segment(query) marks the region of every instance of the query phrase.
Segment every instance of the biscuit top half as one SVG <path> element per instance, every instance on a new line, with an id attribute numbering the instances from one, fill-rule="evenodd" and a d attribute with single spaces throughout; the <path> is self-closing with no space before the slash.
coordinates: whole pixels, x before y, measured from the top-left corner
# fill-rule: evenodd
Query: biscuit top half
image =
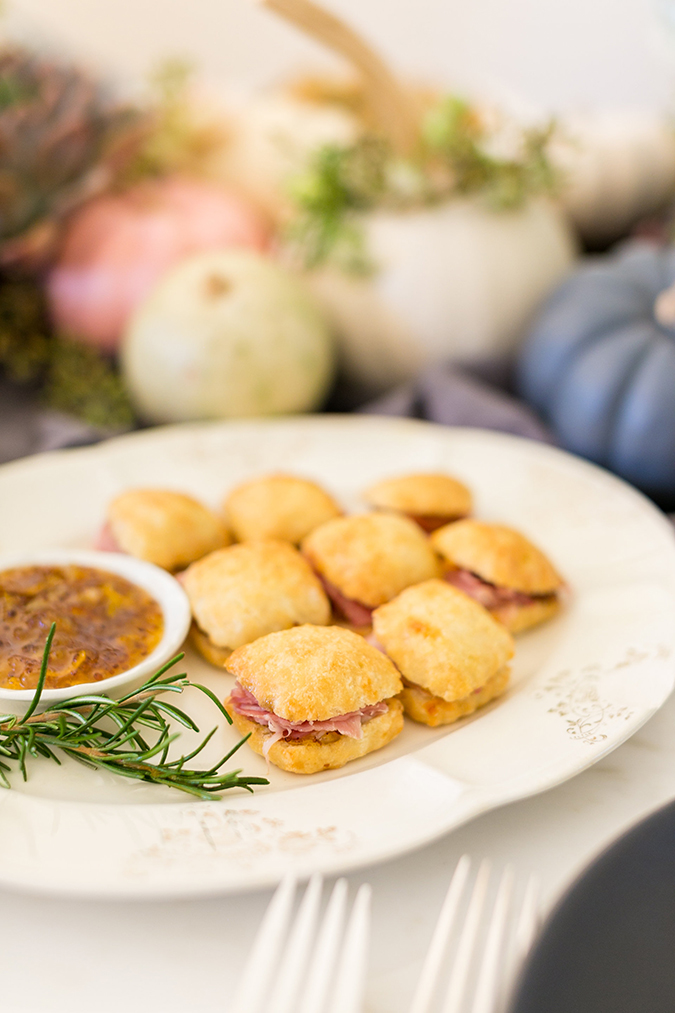
<path id="1" fill-rule="evenodd" d="M 314 530 L 302 543 L 302 551 L 318 572 L 344 595 L 369 607 L 374 607 L 388 601 L 407 586 L 438 575 L 439 565 L 428 539 L 413 521 L 395 514 L 374 513 L 334 519 Z"/>
<path id="2" fill-rule="evenodd" d="M 235 488 L 228 496 L 224 504 L 225 515 L 231 529 L 239 541 L 262 539 L 281 539 L 298 545 L 306 535 L 316 527 L 341 514 L 341 509 L 328 493 L 312 481 L 284 474 L 276 474 L 249 481 Z"/>
<path id="3" fill-rule="evenodd" d="M 378 508 L 396 510 L 416 516 L 463 517 L 472 511 L 472 496 L 470 491 L 464 484 L 448 475 L 437 473 L 421 473 L 382 480 L 368 488 L 364 495 L 366 502 Z"/>
<path id="4" fill-rule="evenodd" d="M 229 544 L 230 539 L 223 523 L 217 515 L 190 496 L 169 490 L 157 489 L 133 489 L 122 493 L 111 502 L 108 509 L 108 521 L 115 540 L 124 552 L 170 570 L 177 570 L 215 550 Z"/>
<path id="5" fill-rule="evenodd" d="M 543 595 L 555 592 L 562 585 L 562 579 L 546 556 L 521 533 L 508 527 L 467 519 L 444 526 L 430 536 L 433 546 L 445 561 L 455 567 L 468 570 L 487 582 L 531 595 Z"/>
<path id="6" fill-rule="evenodd" d="M 373 627 L 375 635 L 404 677 L 447 701 L 462 699 L 481 687 L 513 658 L 514 642 L 511 634 L 478 603 L 444 581 L 433 579 L 403 591 L 397 598 L 373 612 Z"/>
<path id="7" fill-rule="evenodd" d="M 330 621 L 330 604 L 317 577 L 298 551 L 286 542 L 262 541 L 235 545 L 213 553 L 189 567 L 182 580 L 197 624 L 217 646 L 233 649 L 267 633 L 306 623 L 325 624 Z"/>
<path id="8" fill-rule="evenodd" d="M 235 651 L 228 660 L 227 668 L 263 707 L 290 721 L 323 720 L 357 711 L 397 694 L 403 689 L 400 677 L 392 662 L 358 635 L 344 628 L 305 625 L 263 637 Z"/>

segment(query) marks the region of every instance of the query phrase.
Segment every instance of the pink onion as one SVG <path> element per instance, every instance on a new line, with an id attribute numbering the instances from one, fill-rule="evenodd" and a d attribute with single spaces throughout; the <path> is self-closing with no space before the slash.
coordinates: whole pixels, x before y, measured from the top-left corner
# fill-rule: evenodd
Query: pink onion
<path id="1" fill-rule="evenodd" d="M 210 250 L 240 247 L 263 251 L 269 246 L 269 230 L 259 212 L 242 196 L 210 183 L 177 177 L 144 182 L 120 194 L 107 194 L 92 200 L 75 213 L 68 226 L 58 259 L 47 280 L 47 293 L 53 322 L 61 332 L 106 351 L 115 351 L 131 312 L 145 297 L 167 270 L 190 254 Z"/>

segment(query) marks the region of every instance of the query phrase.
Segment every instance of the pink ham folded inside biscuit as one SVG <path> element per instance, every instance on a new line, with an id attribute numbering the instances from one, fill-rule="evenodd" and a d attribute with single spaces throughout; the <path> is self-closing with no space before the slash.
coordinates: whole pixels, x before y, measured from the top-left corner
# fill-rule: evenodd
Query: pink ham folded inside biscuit
<path id="1" fill-rule="evenodd" d="M 235 650 L 227 660 L 227 668 L 237 681 L 225 705 L 237 730 L 247 737 L 248 746 L 277 766 L 292 773 L 307 774 L 339 767 L 384 746 L 401 732 L 403 725 L 402 704 L 398 697 L 403 687 L 399 674 L 391 661 L 355 633 L 341 627 L 324 627 L 307 624 L 264 636 Z"/>
<path id="2" fill-rule="evenodd" d="M 318 575 L 323 587 L 331 601 L 337 614 L 356 627 L 366 627 L 371 625 L 373 609 L 345 596 L 338 588 L 323 577 Z"/>
<path id="3" fill-rule="evenodd" d="M 509 588 L 500 587 L 485 581 L 469 571 L 459 569 L 446 571 L 445 580 L 465 593 L 489 610 L 494 609 L 506 604 L 525 605 L 531 604 L 536 600 L 534 596 Z"/>
<path id="4" fill-rule="evenodd" d="M 110 552 L 121 552 L 123 551 L 113 534 L 110 523 L 106 522 L 102 527 L 96 540 L 94 546 L 95 550 Z"/>
<path id="5" fill-rule="evenodd" d="M 520 532 L 506 526 L 467 519 L 447 525 L 432 534 L 431 541 L 443 563 L 445 580 L 478 602 L 514 633 L 524 631 L 552 617 L 560 609 L 563 580 L 543 552 Z"/>
<path id="6" fill-rule="evenodd" d="M 429 533 L 453 521 L 468 515 L 472 509 L 472 494 L 466 485 L 450 475 L 434 472 L 425 472 L 387 478 L 378 482 L 365 491 L 364 498 L 374 508 L 403 514 L 418 524 L 425 532 Z"/>
<path id="7" fill-rule="evenodd" d="M 324 720 L 307 720 L 294 722 L 279 716 L 261 706 L 253 695 L 237 682 L 230 695 L 230 701 L 236 713 L 268 728 L 272 735 L 266 739 L 263 748 L 263 755 L 267 757 L 271 747 L 280 740 L 295 741 L 305 738 L 312 737 L 320 741 L 326 733 L 335 732 L 356 739 L 362 738 L 364 723 L 387 712 L 387 704 L 384 700 L 364 707 L 357 711 L 335 716 Z"/>
<path id="8" fill-rule="evenodd" d="M 302 551 L 322 580 L 327 593 L 334 604 L 336 613 L 357 627 L 370 626 L 372 609 L 390 600 L 407 587 L 439 574 L 439 565 L 428 539 L 412 520 L 392 513 L 380 512 L 333 519 L 315 529 L 302 543 Z"/>
<path id="9" fill-rule="evenodd" d="M 441 580 L 433 579 L 407 589 L 392 601 L 376 609 L 373 614 L 374 638 L 369 641 L 385 652 L 403 677 L 404 687 L 401 697 L 406 713 L 415 720 L 433 727 L 453 722 L 477 709 L 505 691 L 509 678 L 509 662 L 514 652 L 513 640 L 509 632 L 484 608 L 464 593 Z"/>

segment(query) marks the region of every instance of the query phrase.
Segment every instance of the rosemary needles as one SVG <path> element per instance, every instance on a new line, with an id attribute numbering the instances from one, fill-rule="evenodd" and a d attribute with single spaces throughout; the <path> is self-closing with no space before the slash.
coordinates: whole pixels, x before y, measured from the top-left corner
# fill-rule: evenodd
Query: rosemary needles
<path id="1" fill-rule="evenodd" d="M 11 788 L 7 775 L 16 763 L 26 781 L 28 759 L 40 756 L 60 762 L 57 750 L 93 768 L 106 769 L 122 776 L 175 788 L 202 799 L 208 799 L 227 789 L 242 788 L 252 791 L 252 785 L 269 783 L 265 778 L 244 776 L 240 769 L 223 772 L 223 767 L 249 737 L 242 738 L 218 763 L 207 769 L 192 768 L 189 764 L 205 747 L 216 731 L 215 726 L 191 752 L 176 759 L 169 760 L 170 746 L 181 734 L 171 730 L 171 721 L 198 733 L 200 729 L 188 715 L 164 697 L 168 694 L 179 694 L 191 686 L 209 697 L 230 725 L 231 718 L 213 692 L 204 686 L 190 682 L 186 675 L 168 671 L 184 657 L 176 656 L 139 688 L 116 700 L 100 695 L 75 696 L 36 714 L 47 673 L 49 656 L 56 624 L 52 624 L 44 649 L 40 674 L 34 697 L 23 716 L 0 715 L 0 786 Z"/>

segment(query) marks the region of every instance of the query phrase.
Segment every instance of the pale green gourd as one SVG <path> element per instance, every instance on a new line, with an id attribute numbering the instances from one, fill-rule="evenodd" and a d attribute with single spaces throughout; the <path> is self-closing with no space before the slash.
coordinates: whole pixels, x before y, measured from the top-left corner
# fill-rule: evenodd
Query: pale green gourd
<path id="1" fill-rule="evenodd" d="M 122 344 L 121 359 L 123 374 L 140 417 L 154 423 L 257 416 L 309 411 L 320 406 L 332 378 L 334 361 L 332 338 L 324 317 L 300 279 L 265 257 L 248 251 L 220 251 L 192 256 L 168 273 L 133 315 Z"/>

